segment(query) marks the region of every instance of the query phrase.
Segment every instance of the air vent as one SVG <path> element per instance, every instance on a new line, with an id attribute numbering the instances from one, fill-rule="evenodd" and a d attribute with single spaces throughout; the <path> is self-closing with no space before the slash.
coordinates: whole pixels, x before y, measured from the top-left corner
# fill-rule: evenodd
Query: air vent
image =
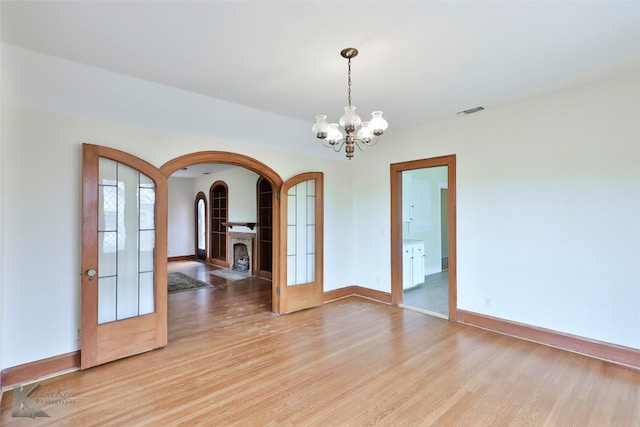
<path id="1" fill-rule="evenodd" d="M 461 111 L 456 114 L 458 115 L 464 114 L 466 115 L 471 114 L 484 110 L 484 107 L 479 106 L 477 107 Z"/>

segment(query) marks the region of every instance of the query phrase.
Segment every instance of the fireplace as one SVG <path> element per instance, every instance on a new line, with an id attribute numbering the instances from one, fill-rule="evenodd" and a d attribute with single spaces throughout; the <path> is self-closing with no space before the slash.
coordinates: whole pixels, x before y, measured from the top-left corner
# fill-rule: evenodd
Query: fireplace
<path id="1" fill-rule="evenodd" d="M 237 271 L 244 272 L 250 272 L 250 262 L 251 258 L 249 255 L 247 245 L 244 243 L 233 243 L 233 258 L 232 269 Z"/>
<path id="2" fill-rule="evenodd" d="M 254 247 L 255 233 L 228 232 L 229 244 L 228 252 L 231 256 L 229 260 L 230 268 L 236 271 L 253 275 L 253 267 L 255 255 L 254 254 Z"/>

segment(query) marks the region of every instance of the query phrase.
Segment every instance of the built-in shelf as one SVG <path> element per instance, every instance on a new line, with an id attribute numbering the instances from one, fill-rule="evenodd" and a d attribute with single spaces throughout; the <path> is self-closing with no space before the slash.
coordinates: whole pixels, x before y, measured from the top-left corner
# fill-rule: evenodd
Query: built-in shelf
<path id="1" fill-rule="evenodd" d="M 235 226 L 242 226 L 247 227 L 252 230 L 254 229 L 257 224 L 258 223 L 252 222 L 222 222 L 222 225 L 227 227 L 231 229 Z"/>

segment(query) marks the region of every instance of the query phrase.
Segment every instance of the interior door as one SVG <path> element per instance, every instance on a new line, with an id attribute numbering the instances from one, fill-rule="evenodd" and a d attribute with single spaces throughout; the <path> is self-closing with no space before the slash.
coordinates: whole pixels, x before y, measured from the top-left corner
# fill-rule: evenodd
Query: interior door
<path id="1" fill-rule="evenodd" d="M 281 225 L 280 229 L 282 246 L 281 259 L 286 259 L 281 269 L 280 283 L 278 293 L 281 313 L 288 313 L 321 305 L 323 294 L 323 174 L 319 172 L 312 172 L 298 175 L 285 182 L 280 190 L 281 210 Z"/>
<path id="2" fill-rule="evenodd" d="M 166 178 L 152 165 L 138 158 L 118 150 L 87 144 L 83 144 L 83 178 L 82 201 L 83 214 L 82 235 L 81 368 L 83 369 L 164 346 L 167 342 L 167 281 L 166 260 L 167 254 L 166 231 L 167 222 L 166 211 L 157 206 L 166 206 L 167 194 Z"/>

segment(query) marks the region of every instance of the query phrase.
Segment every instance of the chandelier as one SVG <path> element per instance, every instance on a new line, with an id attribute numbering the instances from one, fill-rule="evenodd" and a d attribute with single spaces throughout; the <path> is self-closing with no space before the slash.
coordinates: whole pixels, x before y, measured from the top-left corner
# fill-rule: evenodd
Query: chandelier
<path id="1" fill-rule="evenodd" d="M 338 152 L 345 146 L 346 156 L 350 161 L 354 154 L 355 146 L 364 151 L 368 146 L 374 145 L 378 141 L 378 137 L 388 128 L 388 123 L 382 116 L 382 111 L 373 111 L 371 120 L 363 122 L 359 116 L 355 113 L 356 107 L 351 105 L 351 59 L 358 55 L 358 50 L 354 48 L 346 48 L 341 51 L 341 56 L 348 60 L 348 105 L 344 107 L 345 113 L 339 120 L 339 124 L 326 122 L 327 116 L 323 114 L 316 116 L 316 123 L 312 126 L 312 130 L 316 137 L 322 140 L 324 146 Z M 345 135 L 340 131 L 339 126 L 344 129 Z"/>

